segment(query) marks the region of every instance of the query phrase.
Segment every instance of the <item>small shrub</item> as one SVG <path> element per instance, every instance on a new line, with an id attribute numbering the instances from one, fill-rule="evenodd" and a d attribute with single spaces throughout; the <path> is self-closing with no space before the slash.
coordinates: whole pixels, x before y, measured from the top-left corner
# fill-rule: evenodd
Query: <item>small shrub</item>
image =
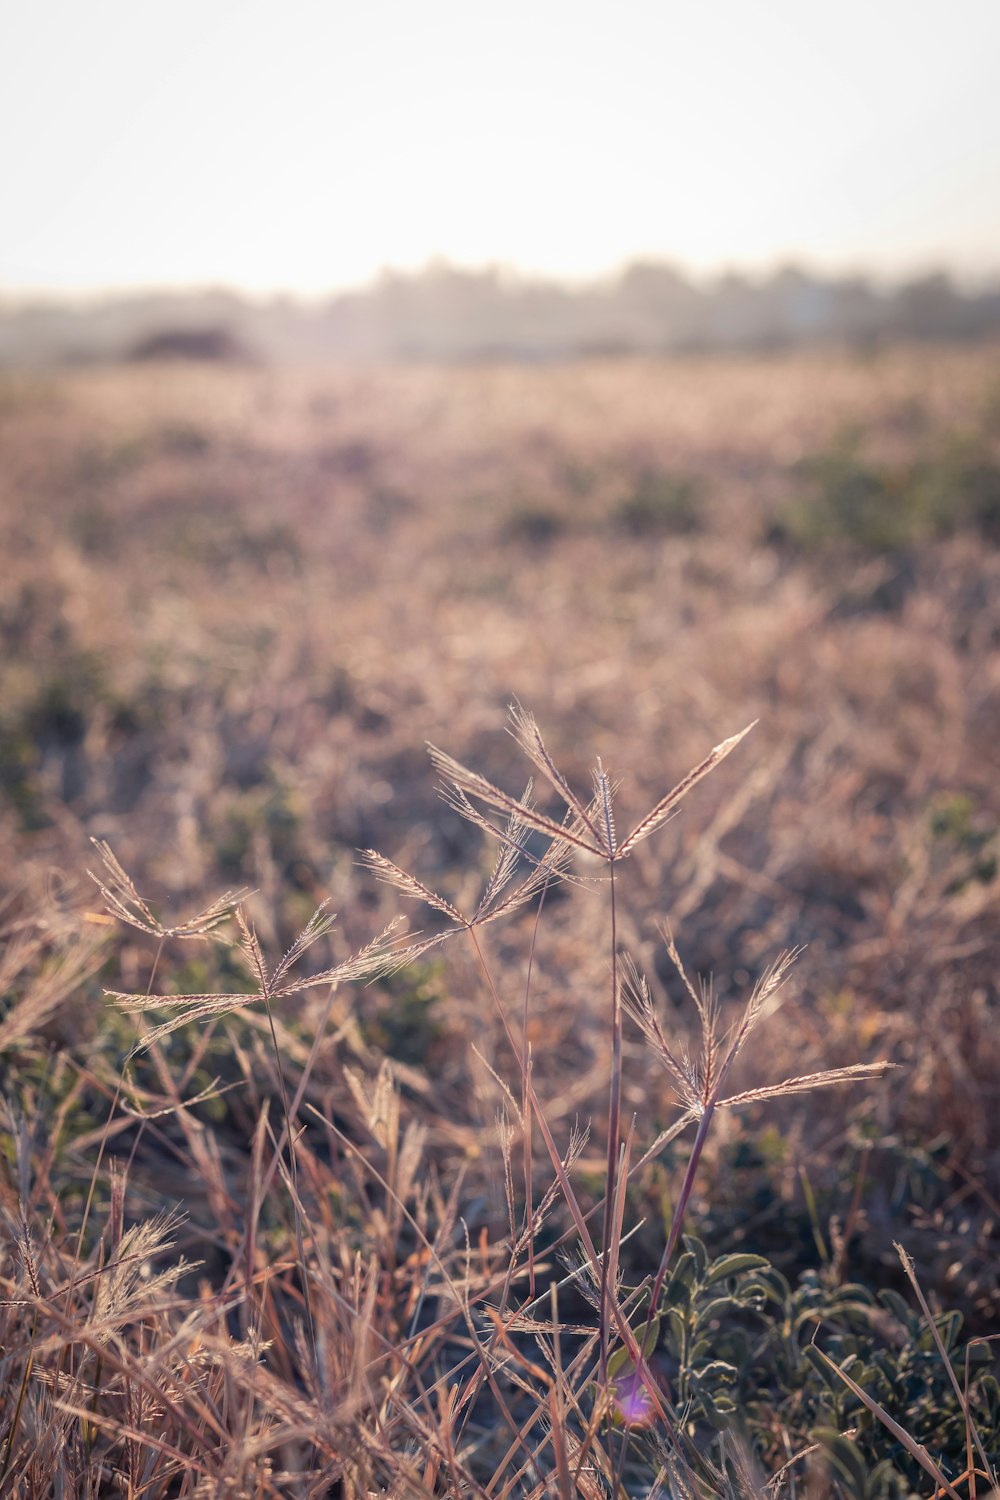
<path id="1" fill-rule="evenodd" d="M 503 534 L 508 540 L 534 546 L 550 544 L 566 532 L 566 518 L 557 510 L 539 503 L 525 503 L 514 507 L 503 520 Z"/>
<path id="2" fill-rule="evenodd" d="M 771 532 L 772 539 L 790 541 L 807 551 L 819 550 L 833 543 L 846 543 L 868 552 L 893 552 L 926 539 L 933 532 L 933 520 L 921 496 L 912 488 L 909 473 L 871 464 L 862 458 L 853 445 L 842 445 L 803 464 L 802 470 L 808 493 L 785 506 Z"/>
<path id="3" fill-rule="evenodd" d="M 223 326 L 198 326 L 165 328 L 151 332 L 135 341 L 127 351 L 126 358 L 139 363 L 168 360 L 234 363 L 248 363 L 251 358 L 249 349 L 238 335 Z"/>
<path id="4" fill-rule="evenodd" d="M 932 844 L 946 851 L 957 868 L 948 887 L 949 894 L 957 894 L 971 881 L 986 885 L 995 880 L 998 873 L 998 851 L 1000 847 L 1000 833 L 988 819 L 977 814 L 973 800 L 968 794 L 957 793 L 939 797 L 932 806 L 929 818 L 929 830 Z"/>
<path id="5" fill-rule="evenodd" d="M 940 454 L 895 465 L 878 464 L 863 457 L 858 439 L 852 436 L 800 466 L 805 492 L 784 506 L 770 526 L 769 539 L 777 543 L 790 543 L 810 553 L 840 543 L 868 553 L 897 553 L 963 530 L 973 530 L 992 542 L 1000 541 L 1000 466 L 975 446 L 953 445 Z"/>
<path id="6" fill-rule="evenodd" d="M 936 459 L 914 467 L 913 483 L 920 505 L 933 520 L 936 535 L 946 535 L 963 530 L 974 530 L 995 545 L 1000 545 L 1000 465 L 976 443 L 953 442 Z"/>
<path id="7" fill-rule="evenodd" d="M 693 479 L 651 469 L 640 474 L 633 490 L 619 501 L 613 511 L 613 520 L 617 526 L 631 536 L 640 538 L 675 535 L 688 535 L 701 531 L 704 525 L 700 487 Z"/>

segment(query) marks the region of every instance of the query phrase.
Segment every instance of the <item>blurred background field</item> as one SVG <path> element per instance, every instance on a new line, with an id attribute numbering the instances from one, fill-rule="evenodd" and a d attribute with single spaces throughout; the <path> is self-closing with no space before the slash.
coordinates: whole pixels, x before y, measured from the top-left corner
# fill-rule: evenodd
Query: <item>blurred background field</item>
<path id="1" fill-rule="evenodd" d="M 846 1217 L 864 1163 L 855 1252 L 879 1278 L 903 1229 L 939 1287 L 984 1327 L 996 1308 L 997 1082 L 996 1006 L 1000 589 L 1000 459 L 994 438 L 1000 363 L 994 352 L 913 349 L 871 357 L 809 356 L 308 374 L 172 365 L 5 379 L 0 396 L 5 461 L 2 684 L 5 931 L 42 932 L 55 949 L 95 920 L 89 837 L 105 838 L 167 914 L 248 884 L 259 930 L 283 947 L 319 900 L 331 897 L 346 948 L 367 940 L 395 906 L 357 867 L 356 850 L 368 846 L 460 892 L 487 855 L 439 800 L 423 742 L 431 740 L 515 790 L 522 771 L 501 730 L 512 697 L 534 708 L 560 764 L 582 785 L 599 752 L 636 814 L 723 736 L 759 718 L 752 736 L 626 873 L 631 924 L 622 936 L 641 967 L 672 992 L 657 924 L 670 922 L 688 964 L 730 1004 L 782 948 L 806 947 L 772 1044 L 789 1074 L 885 1054 L 904 1065 L 888 1082 L 770 1120 L 767 1151 L 749 1150 L 763 1236 L 795 1261 L 815 1255 L 799 1170 L 811 1176 L 821 1221 Z M 433 969 L 396 990 L 357 996 L 370 1039 L 434 1087 L 443 1145 L 466 1140 L 493 1110 L 470 1073 L 469 1039 L 497 1048 L 470 979 Z M 579 892 L 552 906 L 538 959 L 537 1053 L 557 1115 L 589 1114 L 604 1085 L 603 949 L 582 939 L 603 910 Z M 10 1012 L 0 1037 L 7 1050 L 118 1065 L 96 977 L 20 1034 Z M 665 1118 L 661 1084 L 632 1037 L 629 1104 L 652 1135 Z M 138 985 L 149 956 L 124 935 L 106 938 L 103 977 Z M 729 1210 L 745 1236 L 745 1183 L 738 1173 Z M 719 1152 L 740 1159 L 741 1126 Z M 283 1018 L 309 1033 L 308 1011 Z"/>
<path id="2" fill-rule="evenodd" d="M 995 1342 L 1000 1291 L 1000 756 L 1000 125 L 994 81 L 1000 14 L 991 2 L 673 5 L 469 5 L 129 4 L 47 2 L 8 13 L 0 109 L 0 1063 L 0 1494 L 160 1497 L 449 1497 L 901 1500 L 995 1484 L 1000 1428 Z M 698 1053 L 698 1007 L 667 951 L 666 933 L 728 1027 L 783 952 L 798 958 L 732 1074 L 736 1091 L 885 1059 L 885 1076 L 719 1108 L 697 1171 L 642 1390 L 623 1346 L 607 1366 L 608 1302 L 571 1258 L 608 1185 L 609 1085 L 618 1051 L 608 1004 L 611 932 L 646 979 L 669 1044 Z M 613 930 L 606 868 L 582 855 L 540 903 L 377 977 L 253 1000 L 257 950 L 233 919 L 197 943 L 183 921 L 224 894 L 240 901 L 272 967 L 322 904 L 337 917 L 296 955 L 303 980 L 345 962 L 405 909 L 412 934 L 441 935 L 450 908 L 409 902 L 359 857 L 373 848 L 468 912 L 497 852 L 442 799 L 429 742 L 519 797 L 529 768 L 506 728 L 512 702 L 534 712 L 556 763 L 586 798 L 596 756 L 615 781 L 624 829 L 726 737 L 756 727 L 617 872 Z M 633 1332 L 684 1193 L 691 1136 L 678 1136 L 638 1168 L 597 1240 L 617 1254 Z M 649 1034 L 625 1020 L 621 1112 L 634 1165 L 678 1116 L 678 1094 Z M 210 997 L 204 1017 L 131 1052 L 144 1026 L 106 996 Z M 138 926 L 120 922 L 88 872 L 148 901 Z M 894 1241 L 912 1254 L 930 1311 L 922 1314 Z M 573 1166 L 554 1169 L 542 1122 Z"/>
<path id="3" fill-rule="evenodd" d="M 442 802 L 423 744 L 431 740 L 518 795 L 526 772 L 504 726 L 512 698 L 533 708 L 569 780 L 585 788 L 595 754 L 622 783 L 620 817 L 635 819 L 714 744 L 756 718 L 757 728 L 620 874 L 619 940 L 648 978 L 674 1043 L 696 1045 L 696 1022 L 660 936 L 668 924 L 691 974 L 711 980 L 726 1022 L 780 951 L 803 949 L 777 1015 L 740 1062 L 738 1088 L 882 1057 L 899 1066 L 883 1079 L 725 1114 L 710 1140 L 687 1222 L 712 1254 L 764 1253 L 840 1348 L 871 1348 L 842 1330 L 838 1299 L 906 1289 L 892 1241 L 904 1241 L 938 1310 L 961 1313 L 967 1335 L 993 1332 L 1000 1293 L 997 1008 L 1000 682 L 1000 355 L 988 346 L 644 360 L 300 372 L 180 361 L 10 376 L 0 383 L 4 567 L 0 583 L 0 798 L 7 1181 L 63 1227 L 46 1252 L 65 1267 L 100 1153 L 130 1165 L 126 1223 L 181 1206 L 180 1249 L 203 1262 L 202 1304 L 238 1275 L 259 1166 L 260 1119 L 281 1091 L 259 1007 L 179 1030 L 121 1070 L 136 1030 L 101 990 L 243 993 L 247 974 L 226 944 L 163 943 L 111 922 L 88 875 L 106 838 L 167 926 L 233 887 L 252 887 L 247 909 L 269 953 L 282 952 L 322 900 L 339 914 L 320 967 L 361 947 L 406 903 L 359 866 L 358 849 L 375 847 L 468 909 L 493 854 Z M 390 979 L 301 994 L 275 1007 L 285 1089 L 302 1089 L 303 1150 L 327 1157 L 311 1108 L 338 1124 L 377 1170 L 387 1170 L 379 1090 L 393 1079 L 401 1128 L 420 1132 L 425 1166 L 474 1231 L 504 1254 L 495 1115 L 517 1073 L 471 956 L 450 944 Z M 593 1122 L 577 1178 L 584 1196 L 600 1194 L 608 1068 L 606 906 L 599 887 L 552 890 L 539 927 L 524 915 L 484 936 L 504 1006 L 517 1017 L 533 949 L 530 1031 L 536 1086 L 558 1140 Z M 755 1371 L 750 1396 L 710 1407 L 771 1472 L 820 1425 L 856 1433 L 862 1467 L 889 1452 L 859 1405 L 845 1408 L 799 1352 L 790 1371 Z M 342 1200 L 334 1244 L 364 1243 L 386 1269 L 382 1331 L 401 1337 L 394 1297 L 419 1247 L 375 1185 L 357 1181 Z M 912 1429 L 952 1453 L 962 1433 L 933 1351 L 877 1377 Z M 628 1201 L 644 1225 L 621 1253 L 633 1281 L 652 1273 L 685 1157 L 677 1143 L 639 1175 Z M 636 1029 L 626 1025 L 623 1104 L 643 1151 L 676 1115 L 671 1085 Z M 295 1289 L 269 1364 L 292 1403 L 304 1368 L 289 1344 Z M 121 1207 L 100 1169 L 87 1254 L 100 1256 Z M 283 1198 L 259 1229 L 270 1258 L 290 1254 L 294 1233 Z M 701 1348 L 750 1368 L 716 1333 Z M 475 1437 L 497 1463 L 495 1417 Z M 435 912 L 411 911 L 415 930 L 434 931 Z M 537 1180 L 550 1170 L 536 1138 Z"/>

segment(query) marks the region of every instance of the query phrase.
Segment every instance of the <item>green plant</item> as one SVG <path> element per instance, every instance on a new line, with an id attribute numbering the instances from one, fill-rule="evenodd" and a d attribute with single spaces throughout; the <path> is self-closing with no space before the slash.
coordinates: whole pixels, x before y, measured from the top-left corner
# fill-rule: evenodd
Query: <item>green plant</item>
<path id="1" fill-rule="evenodd" d="M 541 502 L 526 501 L 513 507 L 504 517 L 502 528 L 505 539 L 523 544 L 538 545 L 552 543 L 568 529 L 566 519 L 560 511 Z"/>
<path id="2" fill-rule="evenodd" d="M 703 500 L 700 486 L 691 478 L 648 468 L 640 474 L 632 491 L 618 502 L 613 511 L 614 522 L 628 534 L 638 538 L 654 538 L 661 535 L 689 535 L 704 530 Z"/>
<path id="3" fill-rule="evenodd" d="M 998 830 L 977 814 L 972 798 L 965 793 L 938 796 L 932 807 L 929 818 L 929 830 L 932 844 L 947 851 L 958 868 L 952 875 L 948 890 L 949 894 L 958 894 L 971 880 L 987 886 L 996 879 L 998 871 Z"/>
<path id="4" fill-rule="evenodd" d="M 772 523 L 769 533 L 774 540 L 791 542 L 808 552 L 841 543 L 874 554 L 895 553 L 962 530 L 972 530 L 993 543 L 1000 538 L 1000 469 L 988 450 L 976 442 L 953 440 L 936 453 L 891 464 L 875 462 L 865 456 L 859 434 L 851 432 L 826 451 L 805 460 L 798 466 L 804 492 L 786 504 Z"/>
<path id="5" fill-rule="evenodd" d="M 865 551 L 879 553 L 895 551 L 921 541 L 934 533 L 936 521 L 925 492 L 915 484 L 909 470 L 870 463 L 862 455 L 853 437 L 800 465 L 806 494 L 785 506 L 772 530 L 777 539 L 787 538 L 809 552 L 836 543 L 846 543 Z"/>

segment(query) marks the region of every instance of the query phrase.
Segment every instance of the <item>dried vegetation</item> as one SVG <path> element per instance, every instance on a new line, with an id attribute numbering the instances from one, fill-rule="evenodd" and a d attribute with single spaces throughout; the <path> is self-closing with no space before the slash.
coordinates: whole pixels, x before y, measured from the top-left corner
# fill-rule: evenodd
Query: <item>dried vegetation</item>
<path id="1" fill-rule="evenodd" d="M 1000 1043 L 997 1039 L 1000 681 L 1000 360 L 993 350 L 874 355 L 301 375 L 254 370 L 93 370 L 0 384 L 4 566 L 0 579 L 0 829 L 7 852 L 0 891 L 0 1493 L 22 1496 L 778 1496 L 835 1491 L 845 1500 L 990 1491 L 1000 1447 L 1000 1394 L 991 1342 L 1000 1301 Z"/>

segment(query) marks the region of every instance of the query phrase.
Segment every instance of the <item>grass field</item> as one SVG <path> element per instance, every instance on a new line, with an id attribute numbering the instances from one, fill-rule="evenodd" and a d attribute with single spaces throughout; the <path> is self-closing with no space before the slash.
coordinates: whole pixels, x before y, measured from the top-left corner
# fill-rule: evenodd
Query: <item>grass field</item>
<path id="1" fill-rule="evenodd" d="M 1000 1298 L 1000 934 L 1000 350 L 909 349 L 870 354 L 317 373 L 179 366 L 97 369 L 1 380 L 0 926 L 0 1207 L 0 1493 L 22 1496 L 665 1496 L 987 1494 L 1000 1451 L 995 1332 Z M 912 1256 L 922 1305 L 894 1243 Z"/>

